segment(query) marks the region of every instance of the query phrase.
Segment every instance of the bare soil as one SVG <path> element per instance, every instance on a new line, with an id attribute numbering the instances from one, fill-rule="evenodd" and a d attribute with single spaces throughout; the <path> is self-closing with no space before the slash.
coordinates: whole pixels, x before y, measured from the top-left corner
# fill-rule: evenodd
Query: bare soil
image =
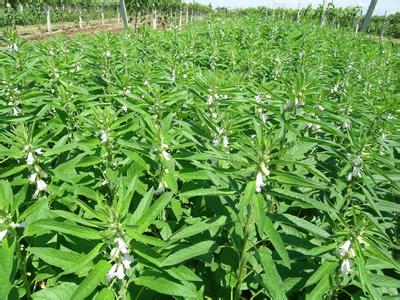
<path id="1" fill-rule="evenodd" d="M 89 34 L 101 32 L 117 32 L 123 29 L 123 22 L 109 21 L 101 25 L 101 21 L 92 21 L 89 23 L 84 24 L 83 28 L 79 28 L 79 25 L 75 23 L 59 23 L 52 25 L 52 32 L 47 32 L 47 28 L 46 25 L 40 24 L 41 25 L 23 26 L 17 26 L 17 31 L 23 39 L 30 40 L 40 40 L 48 38 L 54 36 L 58 35 L 71 36 L 77 34 Z"/>

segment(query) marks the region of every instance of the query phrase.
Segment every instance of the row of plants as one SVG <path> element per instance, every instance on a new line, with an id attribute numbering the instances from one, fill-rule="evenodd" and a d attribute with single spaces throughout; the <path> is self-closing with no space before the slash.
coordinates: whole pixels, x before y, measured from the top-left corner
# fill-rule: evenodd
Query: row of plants
<path id="1" fill-rule="evenodd" d="M 20 1 L 12 2 L 9 9 L 4 3 L 3 7 L 0 3 L 0 20 L 0 27 L 4 27 L 18 25 L 29 25 L 42 24 L 46 23 L 45 5 L 49 3 L 51 10 L 51 19 L 53 23 L 66 22 L 78 22 L 79 18 L 78 7 L 81 11 L 82 17 L 86 20 L 94 20 L 99 19 L 102 12 L 107 19 L 116 19 L 119 2 L 114 0 L 113 1 L 103 0 L 81 1 L 67 0 L 61 1 L 57 0 L 53 1 L 41 1 L 39 4 L 38 1 Z M 176 15 L 189 10 L 191 14 L 207 14 L 210 10 L 209 6 L 196 3 L 185 4 L 182 0 L 155 0 L 151 1 L 145 0 L 126 0 L 125 2 L 129 15 L 136 18 L 140 15 L 150 15 L 157 9 L 159 16 L 168 17 L 172 14 Z"/>
<path id="2" fill-rule="evenodd" d="M 99 20 L 103 12 L 105 19 L 117 19 L 117 6 L 100 7 L 99 6 L 87 7 L 81 7 L 81 13 L 78 12 L 78 7 L 72 6 L 50 7 L 51 21 L 54 23 L 69 22 L 73 22 L 77 23 L 79 19 L 80 14 L 84 20 Z M 26 6 L 22 9 L 12 10 L 0 10 L 0 27 L 5 27 L 19 25 L 29 25 L 46 24 L 46 15 L 44 6 L 36 5 Z"/>
<path id="3" fill-rule="evenodd" d="M 399 297 L 400 275 L 400 162 L 399 45 L 372 40 L 345 30 L 269 18 L 256 13 L 249 16 L 219 17 L 197 23 L 182 31 L 164 31 L 149 30 L 64 38 L 60 37 L 37 43 L 22 41 L 10 30 L 2 38 L 8 47 L 0 50 L 0 298 L 5 299 L 241 299 L 379 299 Z"/>
<path id="4" fill-rule="evenodd" d="M 321 23 L 323 12 L 322 5 L 315 9 L 310 6 L 299 9 L 289 9 L 281 8 L 271 9 L 263 7 L 239 10 L 239 14 L 244 15 L 262 14 L 271 18 L 289 19 L 295 21 L 313 21 L 317 23 Z M 359 29 L 363 18 L 361 7 L 350 7 L 344 8 L 335 6 L 331 4 L 326 9 L 327 24 L 334 27 L 344 27 L 353 30 Z M 385 16 L 373 16 L 369 27 L 368 32 L 375 35 L 380 35 L 382 34 L 389 37 L 400 38 L 400 12 Z"/>

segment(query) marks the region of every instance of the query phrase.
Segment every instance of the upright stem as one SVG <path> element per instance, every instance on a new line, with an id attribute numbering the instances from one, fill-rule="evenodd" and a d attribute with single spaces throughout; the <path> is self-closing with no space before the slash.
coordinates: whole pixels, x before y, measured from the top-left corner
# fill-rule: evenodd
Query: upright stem
<path id="1" fill-rule="evenodd" d="M 24 258 L 21 251 L 21 247 L 18 241 L 18 237 L 16 233 L 15 232 L 16 246 L 16 252 L 18 259 L 18 260 L 21 265 L 21 270 L 20 270 L 22 278 L 24 283 L 26 294 L 26 299 L 30 300 L 31 299 L 31 295 L 30 286 L 27 276 L 26 265 L 26 257 Z"/>
<path id="2" fill-rule="evenodd" d="M 247 262 L 247 246 L 249 238 L 250 229 L 252 218 L 252 212 L 253 208 L 252 204 L 249 204 L 247 208 L 247 217 L 245 227 L 244 229 L 243 244 L 240 254 L 239 268 L 238 273 L 238 279 L 236 283 L 235 289 L 234 300 L 239 300 L 241 296 L 241 288 L 243 281 L 245 273 L 245 269 Z"/>

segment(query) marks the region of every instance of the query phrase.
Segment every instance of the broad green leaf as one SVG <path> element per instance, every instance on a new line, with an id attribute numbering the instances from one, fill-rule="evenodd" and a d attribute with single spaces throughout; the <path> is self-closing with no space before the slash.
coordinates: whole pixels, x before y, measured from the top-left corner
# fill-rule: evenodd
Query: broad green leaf
<path id="1" fill-rule="evenodd" d="M 222 226 L 226 221 L 227 218 L 224 216 L 218 216 L 220 217 L 215 217 L 210 219 L 199 222 L 184 228 L 180 230 L 171 236 L 169 240 L 172 241 L 170 242 L 175 241 L 194 236 L 195 235 L 213 228 Z"/>
<path id="2" fill-rule="evenodd" d="M 174 265 L 178 264 L 182 262 L 198 256 L 213 252 L 215 251 L 217 247 L 215 242 L 213 241 L 205 241 L 192 245 L 186 246 L 186 247 L 176 251 L 171 254 L 162 262 L 160 266 L 162 267 Z"/>
<path id="3" fill-rule="evenodd" d="M 134 280 L 135 284 L 146 287 L 155 291 L 159 293 L 167 295 L 183 297 L 184 299 L 196 297 L 196 290 L 194 289 L 171 280 L 161 273 L 151 272 L 147 272 L 138 278 Z"/>
<path id="4" fill-rule="evenodd" d="M 86 299 L 96 288 L 101 283 L 105 281 L 107 272 L 111 269 L 111 264 L 104 260 L 100 260 L 94 267 L 94 268 L 83 281 L 78 287 L 72 296 L 72 299 Z"/>
<path id="5" fill-rule="evenodd" d="M 46 287 L 46 288 L 36 292 L 31 295 L 33 300 L 60 300 L 73 299 L 72 296 L 77 288 L 78 287 L 75 283 L 69 282 L 63 282 L 58 285 L 53 287 Z"/>

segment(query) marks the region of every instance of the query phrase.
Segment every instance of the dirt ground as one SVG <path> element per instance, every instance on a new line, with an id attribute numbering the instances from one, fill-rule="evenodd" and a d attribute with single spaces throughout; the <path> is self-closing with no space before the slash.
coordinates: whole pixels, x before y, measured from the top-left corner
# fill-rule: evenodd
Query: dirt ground
<path id="1" fill-rule="evenodd" d="M 83 28 L 79 28 L 79 25 L 75 23 L 60 23 L 52 25 L 52 32 L 47 32 L 46 25 L 43 24 L 30 26 L 17 26 L 17 30 L 20 35 L 23 39 L 32 40 L 40 40 L 48 38 L 57 35 L 71 36 L 79 33 L 88 34 L 102 32 L 117 32 L 123 30 L 123 23 L 115 21 L 108 21 L 101 25 L 101 21 L 92 21 L 89 23 L 84 24 Z"/>

